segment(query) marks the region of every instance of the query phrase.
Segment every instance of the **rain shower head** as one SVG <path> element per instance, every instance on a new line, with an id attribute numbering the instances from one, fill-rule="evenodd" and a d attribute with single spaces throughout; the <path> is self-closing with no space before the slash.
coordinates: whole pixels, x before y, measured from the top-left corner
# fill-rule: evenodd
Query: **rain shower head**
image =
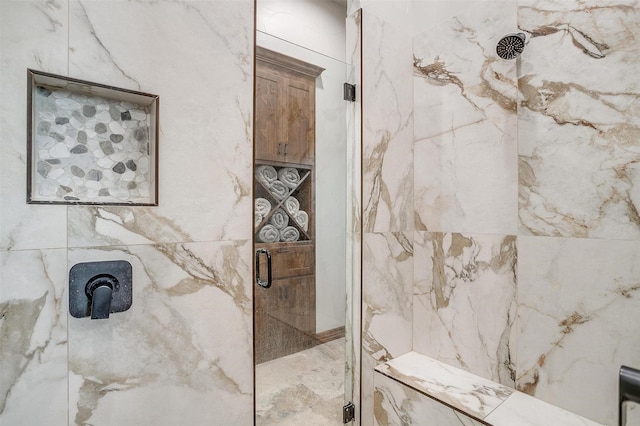
<path id="1" fill-rule="evenodd" d="M 517 58 L 522 52 L 524 50 L 526 37 L 524 33 L 519 33 L 515 34 L 509 34 L 500 39 L 496 47 L 496 52 L 500 58 L 509 60 Z"/>

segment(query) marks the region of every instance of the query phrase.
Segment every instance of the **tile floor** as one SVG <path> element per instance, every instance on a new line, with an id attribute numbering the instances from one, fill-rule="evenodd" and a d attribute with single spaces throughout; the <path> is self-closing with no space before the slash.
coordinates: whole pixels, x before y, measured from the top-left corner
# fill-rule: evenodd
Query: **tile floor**
<path id="1" fill-rule="evenodd" d="M 345 339 L 341 338 L 294 354 L 260 364 L 256 367 L 256 425 L 261 426 L 276 425 L 281 426 L 306 425 L 342 425 L 342 407 L 344 403 L 344 382 L 345 360 L 344 351 Z"/>

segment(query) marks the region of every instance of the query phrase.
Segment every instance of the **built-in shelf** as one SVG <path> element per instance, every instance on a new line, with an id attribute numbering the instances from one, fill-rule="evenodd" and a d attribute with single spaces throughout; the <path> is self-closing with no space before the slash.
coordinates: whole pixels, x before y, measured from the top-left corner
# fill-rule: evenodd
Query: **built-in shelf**
<path id="1" fill-rule="evenodd" d="M 157 181 L 158 96 L 28 69 L 28 78 L 27 185 L 27 202 L 45 204 L 157 205 Z"/>
<path id="2" fill-rule="evenodd" d="M 399 385 L 408 387 L 425 397 L 422 413 L 428 412 L 430 406 L 442 416 L 442 409 L 451 410 L 452 416 L 465 416 L 471 424 L 495 426 L 545 426 L 552 425 L 575 426 L 604 426 L 511 388 L 433 359 L 415 352 L 411 352 L 379 365 L 375 369 L 376 373 L 389 378 Z M 414 408 L 420 402 L 412 401 Z M 434 401 L 441 405 L 433 407 Z"/>

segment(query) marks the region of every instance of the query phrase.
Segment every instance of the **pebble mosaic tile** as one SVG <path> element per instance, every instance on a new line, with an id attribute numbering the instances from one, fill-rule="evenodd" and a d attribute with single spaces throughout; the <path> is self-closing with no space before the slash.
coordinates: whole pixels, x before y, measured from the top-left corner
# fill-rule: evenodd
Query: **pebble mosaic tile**
<path id="1" fill-rule="evenodd" d="M 30 202 L 93 204 L 155 204 L 155 115 L 156 107 L 154 103 L 136 103 L 131 101 L 131 94 L 111 88 L 96 89 L 88 84 L 69 83 L 61 78 L 62 85 L 41 84 L 36 78 L 32 83 L 31 106 L 31 185 L 29 197 Z M 158 99 L 150 95 L 152 100 Z"/>

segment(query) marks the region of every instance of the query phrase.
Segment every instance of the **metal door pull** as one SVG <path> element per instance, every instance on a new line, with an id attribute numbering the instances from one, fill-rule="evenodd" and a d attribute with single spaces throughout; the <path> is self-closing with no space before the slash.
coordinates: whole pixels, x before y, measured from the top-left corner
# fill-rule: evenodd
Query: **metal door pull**
<path id="1" fill-rule="evenodd" d="M 264 288 L 270 288 L 272 284 L 272 264 L 271 255 L 269 251 L 265 248 L 261 248 L 256 250 L 255 260 L 256 266 L 255 264 L 256 283 L 260 286 Z M 266 255 L 267 261 L 267 281 L 263 281 L 261 278 L 260 269 L 260 255 L 262 254 Z"/>

